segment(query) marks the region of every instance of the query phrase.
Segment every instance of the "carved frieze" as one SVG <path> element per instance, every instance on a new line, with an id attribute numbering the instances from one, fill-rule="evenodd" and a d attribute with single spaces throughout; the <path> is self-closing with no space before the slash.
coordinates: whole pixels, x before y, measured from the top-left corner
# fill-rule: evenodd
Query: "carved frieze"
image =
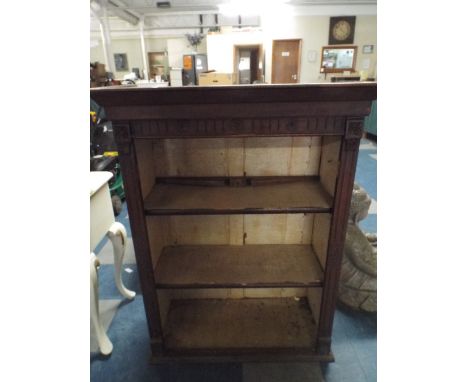
<path id="1" fill-rule="evenodd" d="M 335 117 L 326 116 L 322 117 L 264 118 L 252 119 L 254 118 L 225 119 L 204 119 L 154 120 L 132 121 L 132 129 L 133 137 L 140 138 L 166 138 L 189 137 L 211 137 L 234 136 L 277 136 L 300 135 L 342 135 L 345 131 L 345 119 L 342 117 Z"/>

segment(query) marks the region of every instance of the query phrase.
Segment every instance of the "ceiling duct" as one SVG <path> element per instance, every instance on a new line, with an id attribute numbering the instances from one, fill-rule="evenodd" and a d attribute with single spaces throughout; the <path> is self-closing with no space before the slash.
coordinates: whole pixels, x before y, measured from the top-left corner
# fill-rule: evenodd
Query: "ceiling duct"
<path id="1" fill-rule="evenodd" d="M 164 9 L 170 8 L 171 6 L 170 2 L 168 1 L 160 1 L 162 2 L 157 2 L 156 4 L 157 8 Z"/>

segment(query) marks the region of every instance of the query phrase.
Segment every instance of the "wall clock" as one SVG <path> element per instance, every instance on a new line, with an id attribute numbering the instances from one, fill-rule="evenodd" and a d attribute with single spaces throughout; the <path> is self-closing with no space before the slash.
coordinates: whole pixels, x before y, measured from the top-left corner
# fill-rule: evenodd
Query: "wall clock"
<path id="1" fill-rule="evenodd" d="M 356 16 L 341 16 L 339 17 L 330 17 L 329 41 L 329 45 L 349 44 L 353 44 L 354 40 L 354 35 Z"/>

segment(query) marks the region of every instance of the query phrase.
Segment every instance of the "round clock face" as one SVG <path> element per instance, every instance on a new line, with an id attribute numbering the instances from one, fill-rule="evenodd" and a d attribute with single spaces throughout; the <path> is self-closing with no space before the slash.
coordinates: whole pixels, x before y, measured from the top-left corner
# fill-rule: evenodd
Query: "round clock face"
<path id="1" fill-rule="evenodd" d="M 333 37 L 337 40 L 344 40 L 348 38 L 351 32 L 351 26 L 347 21 L 343 20 L 342 20 L 338 22 L 337 22 L 333 28 Z"/>

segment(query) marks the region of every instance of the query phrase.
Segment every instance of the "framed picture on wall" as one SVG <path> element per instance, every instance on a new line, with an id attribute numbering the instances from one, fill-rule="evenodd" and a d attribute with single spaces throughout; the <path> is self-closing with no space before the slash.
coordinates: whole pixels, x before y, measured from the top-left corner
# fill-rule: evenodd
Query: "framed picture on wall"
<path id="1" fill-rule="evenodd" d="M 115 63 L 116 71 L 126 71 L 128 70 L 128 66 L 127 55 L 124 53 L 118 53 L 114 54 L 114 59 Z"/>

